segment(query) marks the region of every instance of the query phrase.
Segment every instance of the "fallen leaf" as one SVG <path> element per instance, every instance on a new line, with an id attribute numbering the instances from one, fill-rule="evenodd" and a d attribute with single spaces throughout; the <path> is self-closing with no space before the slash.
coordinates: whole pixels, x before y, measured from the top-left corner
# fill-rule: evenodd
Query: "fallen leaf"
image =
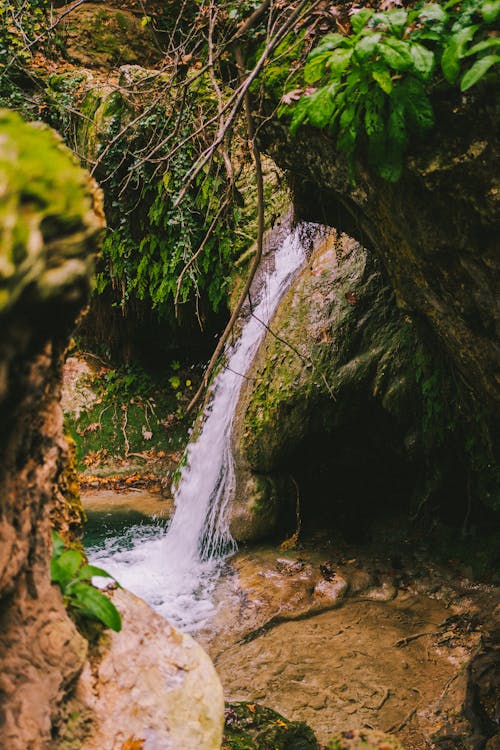
<path id="1" fill-rule="evenodd" d="M 145 741 L 145 739 L 137 739 L 132 736 L 123 743 L 121 750 L 143 750 Z"/>

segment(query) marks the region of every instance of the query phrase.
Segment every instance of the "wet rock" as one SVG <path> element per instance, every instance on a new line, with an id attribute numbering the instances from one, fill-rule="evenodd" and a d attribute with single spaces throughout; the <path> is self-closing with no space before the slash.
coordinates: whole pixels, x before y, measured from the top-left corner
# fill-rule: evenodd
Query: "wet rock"
<path id="1" fill-rule="evenodd" d="M 55 488 L 53 501 L 50 513 L 51 526 L 64 540 L 67 546 L 78 546 L 82 548 L 83 527 L 85 520 L 85 512 L 81 501 L 78 475 L 76 469 L 76 445 L 70 434 L 66 433 L 65 437 L 68 447 L 68 462 L 66 468 L 61 474 Z"/>
<path id="2" fill-rule="evenodd" d="M 276 561 L 276 567 L 279 572 L 284 574 L 291 575 L 303 571 L 306 564 L 304 560 L 296 560 L 284 558 L 278 558 Z"/>
<path id="3" fill-rule="evenodd" d="M 336 573 L 330 580 L 321 580 L 315 585 L 313 595 L 316 604 L 327 604 L 329 605 L 340 604 L 346 594 L 348 587 L 347 581 Z"/>
<path id="4" fill-rule="evenodd" d="M 359 507 L 363 497 L 373 496 L 373 486 L 393 491 L 395 473 L 390 464 L 414 460 L 400 454 L 414 402 L 415 373 L 414 360 L 416 330 L 412 321 L 401 314 L 375 260 L 358 244 L 348 238 L 338 239 L 331 235 L 323 239 L 281 303 L 270 326 L 275 335 L 267 334 L 251 367 L 236 410 L 233 440 L 236 469 L 236 491 L 230 517 L 230 528 L 236 539 L 255 539 L 272 533 L 280 517 L 295 520 L 298 501 L 302 518 L 317 517 L 318 523 L 359 533 L 371 510 Z M 356 294 L 357 304 L 350 304 L 348 294 Z M 411 465 L 405 468 L 411 478 Z"/>
<path id="5" fill-rule="evenodd" d="M 363 593 L 363 598 L 373 601 L 387 602 L 395 598 L 397 594 L 397 590 L 393 583 L 389 581 L 385 581 L 379 586 L 370 588 Z"/>
<path id="6" fill-rule="evenodd" d="M 313 731 L 303 722 L 291 722 L 272 709 L 256 704 L 242 702 L 227 704 L 225 715 L 225 726 L 222 750 L 267 750 L 271 748 L 275 750 L 318 750 L 319 746 Z"/>
<path id="7" fill-rule="evenodd" d="M 199 645 L 189 636 L 178 631 L 163 618 L 153 612 L 145 602 L 124 590 L 115 590 L 113 594 L 113 601 L 122 616 L 123 627 L 120 633 L 107 632 L 101 636 L 91 664 L 87 665 L 77 685 L 76 697 L 82 711 L 91 712 L 92 724 L 90 735 L 83 743 L 82 750 L 121 750 L 128 740 L 142 741 L 144 750 L 220 750 L 224 717 L 224 703 L 221 685 L 210 659 Z"/>
<path id="8" fill-rule="evenodd" d="M 364 729 L 362 730 L 345 731 L 336 735 L 327 745 L 327 750 L 405 750 L 402 744 L 396 738 L 377 730 Z"/>

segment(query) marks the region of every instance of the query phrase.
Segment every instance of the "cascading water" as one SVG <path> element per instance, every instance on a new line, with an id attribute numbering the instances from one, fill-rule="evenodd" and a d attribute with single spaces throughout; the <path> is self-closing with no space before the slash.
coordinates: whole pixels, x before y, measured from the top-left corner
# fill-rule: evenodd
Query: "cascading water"
<path id="1" fill-rule="evenodd" d="M 266 328 L 277 305 L 305 258 L 301 229 L 305 226 L 300 225 L 285 238 L 272 257 L 273 270 L 266 270 L 252 311 L 243 325 L 239 339 L 226 350 L 226 364 L 214 380 L 199 437 L 188 446 L 187 459 L 176 494 L 176 509 L 166 535 L 163 528 L 132 527 L 124 537 L 109 540 L 103 549 L 89 548 L 88 553 L 92 562 L 103 566 L 124 586 L 145 599 L 158 611 L 184 629 L 193 630 L 202 626 L 213 612 L 212 593 L 224 556 L 235 549 L 227 523 L 227 510 L 234 488 L 234 470 L 231 449 L 231 432 L 235 410 L 244 376 L 264 335 Z"/>

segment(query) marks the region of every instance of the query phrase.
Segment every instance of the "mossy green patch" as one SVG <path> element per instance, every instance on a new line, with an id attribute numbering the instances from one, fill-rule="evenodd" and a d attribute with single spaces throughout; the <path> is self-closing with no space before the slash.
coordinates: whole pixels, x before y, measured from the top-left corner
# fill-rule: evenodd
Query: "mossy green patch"
<path id="1" fill-rule="evenodd" d="M 290 722 L 274 710 L 261 705 L 242 702 L 227 704 L 225 714 L 225 728 L 222 746 L 222 750 L 318 750 L 319 746 L 313 731 L 303 722 Z"/>
<path id="2" fill-rule="evenodd" d="M 99 218 L 94 214 L 88 176 L 80 167 L 72 153 L 66 149 L 53 131 L 46 126 L 25 124 L 17 114 L 0 109 L 0 296 L 3 308 L 13 303 L 29 284 L 39 295 L 46 299 L 84 278 L 88 284 L 91 261 L 83 239 L 88 231 L 96 231 L 99 227 Z M 74 237 L 68 246 L 64 238 Z"/>

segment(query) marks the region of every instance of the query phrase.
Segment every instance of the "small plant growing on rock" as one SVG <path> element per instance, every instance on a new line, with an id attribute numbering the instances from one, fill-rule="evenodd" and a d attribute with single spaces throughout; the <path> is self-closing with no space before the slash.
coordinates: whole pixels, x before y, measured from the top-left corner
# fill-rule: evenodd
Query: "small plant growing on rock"
<path id="1" fill-rule="evenodd" d="M 99 621 L 114 631 L 120 631 L 122 626 L 121 617 L 113 603 L 100 591 L 92 585 L 91 580 L 93 576 L 112 578 L 112 576 L 102 569 L 86 563 L 82 552 L 75 549 L 66 549 L 64 541 L 56 532 L 52 531 L 53 550 L 50 568 L 51 576 L 51 581 L 60 587 L 65 605 L 73 612 L 81 617 Z"/>

